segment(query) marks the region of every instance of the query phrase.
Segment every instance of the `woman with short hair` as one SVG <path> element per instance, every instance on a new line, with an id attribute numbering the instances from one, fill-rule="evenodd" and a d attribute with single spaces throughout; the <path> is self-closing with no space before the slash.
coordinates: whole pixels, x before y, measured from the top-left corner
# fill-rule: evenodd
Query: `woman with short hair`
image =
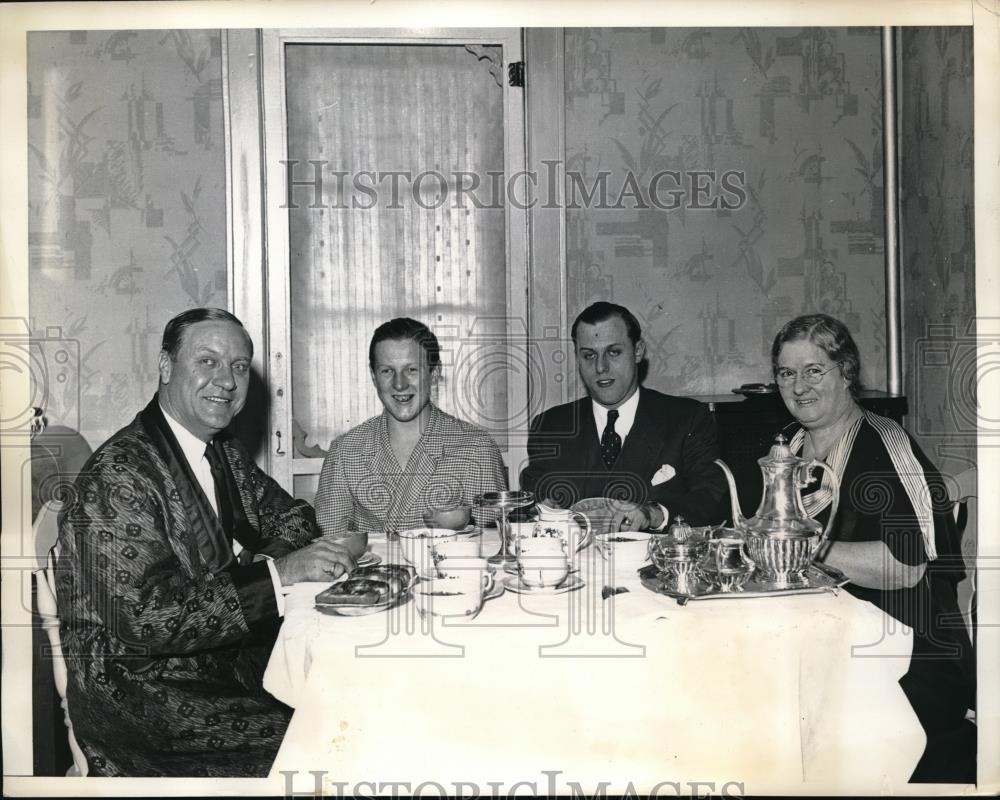
<path id="1" fill-rule="evenodd" d="M 945 484 L 937 469 L 898 423 L 863 409 L 858 402 L 861 366 L 858 348 L 845 324 L 825 314 L 812 314 L 791 319 L 776 335 L 771 353 L 774 378 L 786 406 L 798 424 L 789 437 L 792 451 L 803 458 L 824 460 L 840 477 L 839 509 L 830 534 L 817 555 L 817 559 L 842 571 L 851 581 L 844 587 L 854 596 L 870 602 L 914 630 L 914 643 L 910 669 L 899 681 L 927 735 L 928 745 L 910 781 L 916 782 L 975 782 L 976 730 L 965 716 L 975 705 L 975 663 L 973 648 L 960 617 L 955 589 L 965 572 Z M 825 471 L 803 491 L 803 502 L 810 515 L 826 524 L 832 501 L 832 484 Z"/>

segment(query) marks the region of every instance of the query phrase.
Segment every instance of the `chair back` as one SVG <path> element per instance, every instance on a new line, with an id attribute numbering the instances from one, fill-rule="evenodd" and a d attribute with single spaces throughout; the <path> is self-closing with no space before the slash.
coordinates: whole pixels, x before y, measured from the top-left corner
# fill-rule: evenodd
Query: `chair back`
<path id="1" fill-rule="evenodd" d="M 88 767 L 86 758 L 75 737 L 69 713 L 67 698 L 67 670 L 61 646 L 60 625 L 56 596 L 56 574 L 55 567 L 58 543 L 49 549 L 46 557 L 44 567 L 34 572 L 36 583 L 36 600 L 42 627 L 48 637 L 54 680 L 64 713 L 64 722 L 67 728 L 69 745 L 73 758 L 73 765 L 66 774 L 70 776 L 88 776 Z"/>
<path id="2" fill-rule="evenodd" d="M 42 505 L 33 523 L 32 530 L 32 550 L 36 563 L 35 569 L 40 571 L 47 568 L 49 552 L 58 544 L 58 512 L 63 504 L 50 500 Z"/>

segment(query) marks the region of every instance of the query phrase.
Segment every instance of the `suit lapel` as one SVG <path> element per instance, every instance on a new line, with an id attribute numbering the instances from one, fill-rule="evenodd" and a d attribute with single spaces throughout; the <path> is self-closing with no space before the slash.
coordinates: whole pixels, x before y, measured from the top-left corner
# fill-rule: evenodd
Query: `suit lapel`
<path id="1" fill-rule="evenodd" d="M 644 478 L 649 469 L 650 464 L 655 460 L 656 444 L 662 437 L 662 431 L 657 429 L 662 426 L 662 421 L 655 419 L 652 412 L 650 399 L 646 391 L 640 387 L 639 392 L 639 402 L 632 427 L 626 439 L 615 467 L 616 471 L 630 471 Z"/>
<path id="2" fill-rule="evenodd" d="M 580 431 L 580 435 L 571 439 L 578 446 L 579 452 L 574 460 L 589 471 L 596 468 L 606 470 L 600 451 L 600 434 L 597 430 L 594 418 L 592 403 L 589 397 L 577 405 L 574 423 L 574 429 Z"/>
<path id="3" fill-rule="evenodd" d="M 256 499 L 253 487 L 249 485 L 249 470 L 242 454 L 232 442 L 232 436 L 225 436 L 223 443 L 226 459 L 229 465 L 230 493 L 233 503 L 234 524 L 233 535 L 243 548 L 255 553 L 259 551 L 261 540 L 259 529 L 259 519 L 254 510 Z"/>
<path id="4" fill-rule="evenodd" d="M 610 473 L 601 455 L 600 436 L 594 419 L 593 402 L 588 396 L 575 405 L 573 421 L 573 431 L 579 431 L 579 435 L 568 438 L 569 457 L 567 462 L 572 471 L 582 474 L 582 481 L 578 483 L 580 494 L 579 499 L 590 497 L 602 496 Z"/>

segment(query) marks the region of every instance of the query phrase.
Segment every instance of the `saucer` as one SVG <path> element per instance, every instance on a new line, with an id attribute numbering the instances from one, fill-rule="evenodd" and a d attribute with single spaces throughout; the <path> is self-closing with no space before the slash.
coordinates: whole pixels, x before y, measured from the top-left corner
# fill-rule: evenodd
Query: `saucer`
<path id="1" fill-rule="evenodd" d="M 541 587 L 539 588 L 529 587 L 523 584 L 519 576 L 514 576 L 507 578 L 502 581 L 503 585 L 509 590 L 519 594 L 538 595 L 556 595 L 573 591 L 580 588 L 584 585 L 584 581 L 577 575 L 570 574 L 560 586 L 556 587 Z"/>
<path id="2" fill-rule="evenodd" d="M 503 571 L 509 575 L 518 576 L 519 572 L 517 562 L 503 565 Z M 569 561 L 568 575 L 572 575 L 579 572 L 580 568 Z"/>
<path id="3" fill-rule="evenodd" d="M 368 605 L 327 605 L 318 603 L 313 607 L 322 614 L 347 617 L 365 616 L 386 611 L 410 600 L 412 595 L 408 589 L 380 603 Z"/>
<path id="4" fill-rule="evenodd" d="M 382 558 L 377 554 L 369 550 L 359 557 L 356 563 L 356 567 L 365 567 L 374 566 L 382 562 Z"/>

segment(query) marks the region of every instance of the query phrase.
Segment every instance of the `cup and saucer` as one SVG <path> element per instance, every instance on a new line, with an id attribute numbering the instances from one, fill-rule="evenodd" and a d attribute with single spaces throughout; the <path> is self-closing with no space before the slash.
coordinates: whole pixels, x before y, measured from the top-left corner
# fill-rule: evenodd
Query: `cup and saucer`
<path id="1" fill-rule="evenodd" d="M 495 580 L 486 558 L 452 556 L 436 563 L 436 572 L 432 577 L 421 579 L 413 589 L 417 609 L 422 617 L 461 619 L 474 619 L 480 612 L 484 603 L 503 594 L 505 586 Z"/>
<path id="2" fill-rule="evenodd" d="M 559 539 L 546 538 L 522 539 L 518 547 L 517 574 L 507 578 L 503 582 L 506 588 L 518 594 L 546 595 L 566 593 L 578 589 L 585 584 L 579 575 L 574 574 L 562 543 Z"/>

